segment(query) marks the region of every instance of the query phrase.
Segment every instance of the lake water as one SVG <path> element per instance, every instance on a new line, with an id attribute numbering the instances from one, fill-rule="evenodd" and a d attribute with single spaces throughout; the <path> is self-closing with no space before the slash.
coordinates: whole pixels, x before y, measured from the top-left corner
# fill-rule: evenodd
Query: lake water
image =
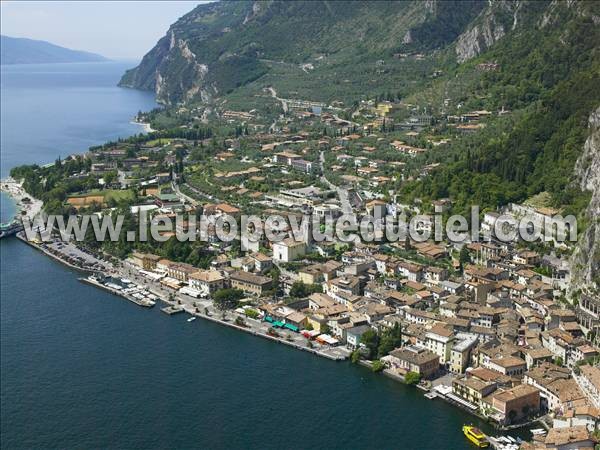
<path id="1" fill-rule="evenodd" d="M 14 238 L 0 240 L 1 448 L 65 449 L 284 448 L 469 449 L 460 427 L 474 418 L 440 401 L 423 399 L 421 392 L 351 364 L 330 361 L 202 320 L 187 323 L 184 316 L 167 317 L 156 308 L 147 310 L 77 281 L 78 274 L 53 261 Z M 154 107 L 151 95 L 113 87 L 128 64 L 97 64 L 2 67 L 2 175 L 16 164 L 31 162 L 44 163 L 116 137 L 138 132 L 140 128 L 128 122 L 137 111 Z M 10 204 L 3 201 L 3 216 L 12 214 Z"/>
<path id="2" fill-rule="evenodd" d="M 134 115 L 140 110 L 148 110 L 156 106 L 152 93 L 120 88 L 116 86 L 121 74 L 135 63 L 111 62 L 103 63 L 0 65 L 1 113 L 1 135 L 0 139 L 2 176 L 6 176 L 12 166 L 27 163 L 52 163 L 57 157 L 85 151 L 88 147 L 121 137 L 126 137 L 141 131 L 140 125 L 130 123 Z"/>
<path id="3" fill-rule="evenodd" d="M 24 164 L 46 164 L 74 153 L 82 153 L 92 146 L 122 137 L 126 137 L 142 131 L 142 126 L 130 122 L 139 110 L 150 110 L 156 106 L 152 93 L 120 88 L 115 85 L 125 70 L 134 66 L 136 62 L 108 62 L 100 63 L 0 65 L 0 177 L 6 177 L 13 166 Z M 1 212 L 2 220 L 12 217 L 15 209 L 3 193 L 1 199 Z"/>

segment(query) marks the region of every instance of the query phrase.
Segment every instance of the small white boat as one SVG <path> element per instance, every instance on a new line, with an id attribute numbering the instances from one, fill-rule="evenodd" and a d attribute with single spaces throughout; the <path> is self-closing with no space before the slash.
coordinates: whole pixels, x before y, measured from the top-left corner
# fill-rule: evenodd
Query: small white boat
<path id="1" fill-rule="evenodd" d="M 189 318 L 188 317 L 187 322 L 191 322 L 197 319 L 195 318 L 197 317 L 193 316 Z"/>

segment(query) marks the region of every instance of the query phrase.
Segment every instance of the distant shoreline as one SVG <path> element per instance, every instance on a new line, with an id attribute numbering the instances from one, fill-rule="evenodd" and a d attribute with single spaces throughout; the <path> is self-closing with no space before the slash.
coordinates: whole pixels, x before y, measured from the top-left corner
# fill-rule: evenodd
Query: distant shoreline
<path id="1" fill-rule="evenodd" d="M 108 59 L 102 55 L 87 51 L 71 49 L 45 41 L 27 38 L 2 35 L 0 37 L 2 48 L 2 58 L 4 65 L 15 64 L 29 64 L 50 63 L 54 64 L 76 62 L 99 62 L 108 61 Z"/>
<path id="2" fill-rule="evenodd" d="M 129 122 L 132 124 L 138 125 L 142 127 L 144 132 L 146 133 L 150 133 L 156 131 L 156 130 L 151 127 L 150 124 L 150 123 L 133 120 L 133 121 Z"/>
<path id="3" fill-rule="evenodd" d="M 34 61 L 28 62 L 1 62 L 0 66 L 20 66 L 42 65 L 68 64 L 81 64 L 104 63 L 108 63 L 119 62 L 119 61 L 108 59 L 104 60 L 92 61 L 65 61 L 43 62 Z"/>

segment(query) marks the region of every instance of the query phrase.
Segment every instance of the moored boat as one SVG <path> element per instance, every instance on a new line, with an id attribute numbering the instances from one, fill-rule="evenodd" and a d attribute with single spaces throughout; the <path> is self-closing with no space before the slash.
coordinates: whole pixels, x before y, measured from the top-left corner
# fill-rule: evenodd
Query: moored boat
<path id="1" fill-rule="evenodd" d="M 0 238 L 8 237 L 17 233 L 23 230 L 23 224 L 15 218 L 11 221 L 7 223 L 0 223 Z"/>
<path id="2" fill-rule="evenodd" d="M 483 448 L 489 446 L 489 442 L 486 435 L 476 427 L 469 425 L 464 425 L 462 429 L 465 436 L 474 444 L 478 447 Z"/>

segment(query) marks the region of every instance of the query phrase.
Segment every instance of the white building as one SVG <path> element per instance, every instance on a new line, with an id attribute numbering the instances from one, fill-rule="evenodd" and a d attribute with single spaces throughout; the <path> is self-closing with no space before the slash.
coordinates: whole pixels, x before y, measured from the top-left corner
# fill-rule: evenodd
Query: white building
<path id="1" fill-rule="evenodd" d="M 586 365 L 582 365 L 580 368 L 580 375 L 575 378 L 588 399 L 592 402 L 595 407 L 600 408 L 600 368 L 598 367 Z"/>
<path id="2" fill-rule="evenodd" d="M 273 248 L 273 260 L 281 262 L 290 262 L 295 260 L 302 256 L 306 254 L 306 244 L 301 241 L 297 241 L 292 238 L 288 238 L 279 242 L 273 243 L 272 250 Z"/>

